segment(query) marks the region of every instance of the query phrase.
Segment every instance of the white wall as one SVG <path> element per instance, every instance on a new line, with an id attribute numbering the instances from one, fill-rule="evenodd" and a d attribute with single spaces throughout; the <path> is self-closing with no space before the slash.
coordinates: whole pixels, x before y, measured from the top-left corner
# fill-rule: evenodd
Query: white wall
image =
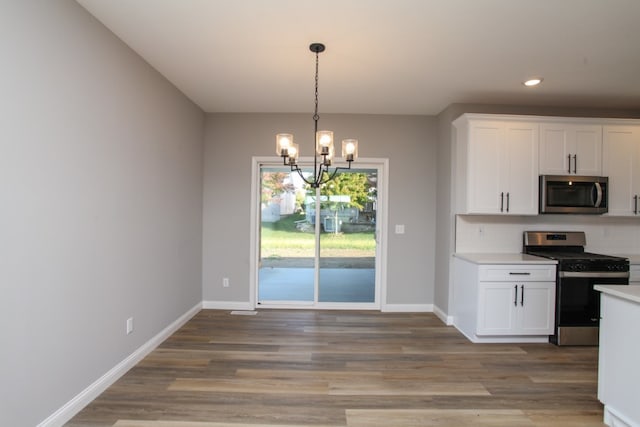
<path id="1" fill-rule="evenodd" d="M 40 1 L 5 0 L 0 6 L 0 226 L 0 425 L 18 427 L 38 424 L 181 315 L 201 301 L 202 146 L 205 115 L 76 3 L 70 0 Z M 125 319 L 135 317 L 133 334 L 125 335 Z"/>
<path id="2" fill-rule="evenodd" d="M 387 304 L 433 304 L 435 234 L 436 154 L 435 121 L 433 117 L 407 116 L 338 115 L 323 114 L 320 119 L 320 127 L 333 130 L 338 140 L 352 135 L 360 140 L 359 155 L 368 158 L 389 158 L 389 226 L 387 283 L 388 289 Z M 251 179 L 251 156 L 275 156 L 275 133 L 289 131 L 294 134 L 304 156 L 312 154 L 313 122 L 310 114 L 210 114 L 207 118 L 205 166 L 203 277 L 203 295 L 205 302 L 219 302 L 248 303 L 250 299 L 249 282 Z M 407 232 L 403 235 L 393 234 L 393 224 L 404 224 Z M 230 287 L 222 288 L 222 277 L 230 278 Z"/>

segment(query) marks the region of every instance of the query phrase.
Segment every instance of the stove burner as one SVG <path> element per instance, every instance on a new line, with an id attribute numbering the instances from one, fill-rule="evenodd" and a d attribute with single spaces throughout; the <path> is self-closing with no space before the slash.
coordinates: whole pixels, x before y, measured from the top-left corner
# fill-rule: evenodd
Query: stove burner
<path id="1" fill-rule="evenodd" d="M 581 252 L 577 253 L 575 252 L 553 251 L 526 250 L 526 253 L 529 254 L 546 258 L 557 260 L 586 261 L 599 261 L 624 262 L 625 258 L 587 252 Z"/>
<path id="2" fill-rule="evenodd" d="M 538 256 L 558 261 L 558 271 L 587 271 L 596 272 L 600 271 L 604 272 L 613 271 L 628 271 L 628 260 L 625 258 L 588 252 L 583 251 L 586 243 L 586 238 L 584 232 L 525 232 L 523 253 Z"/>

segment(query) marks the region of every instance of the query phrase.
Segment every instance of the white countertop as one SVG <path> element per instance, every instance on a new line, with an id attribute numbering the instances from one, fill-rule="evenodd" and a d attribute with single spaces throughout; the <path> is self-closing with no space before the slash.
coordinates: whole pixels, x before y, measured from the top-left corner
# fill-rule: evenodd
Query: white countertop
<path id="1" fill-rule="evenodd" d="M 623 258 L 628 258 L 630 262 L 630 264 L 640 264 L 640 254 L 634 254 L 616 253 L 618 254 L 613 254 L 614 256 L 625 257 Z"/>
<path id="2" fill-rule="evenodd" d="M 534 264 L 553 265 L 557 264 L 557 261 L 549 259 L 521 253 L 455 253 L 454 256 L 461 259 L 477 264 Z"/>
<path id="3" fill-rule="evenodd" d="M 595 285 L 594 289 L 601 292 L 627 300 L 635 302 L 640 304 L 640 285 Z"/>

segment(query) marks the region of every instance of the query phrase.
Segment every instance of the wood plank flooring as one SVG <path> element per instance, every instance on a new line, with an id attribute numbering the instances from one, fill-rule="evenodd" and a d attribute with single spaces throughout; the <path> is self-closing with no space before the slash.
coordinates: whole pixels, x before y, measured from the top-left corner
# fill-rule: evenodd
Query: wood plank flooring
<path id="1" fill-rule="evenodd" d="M 602 406 L 597 399 L 597 347 L 557 347 L 550 344 L 472 344 L 452 327 L 446 326 L 432 313 L 387 313 L 359 311 L 260 310 L 256 316 L 231 315 L 229 311 L 203 310 L 69 422 L 67 426 L 168 427 L 323 427 L 510 426 L 572 427 L 602 426 Z"/>

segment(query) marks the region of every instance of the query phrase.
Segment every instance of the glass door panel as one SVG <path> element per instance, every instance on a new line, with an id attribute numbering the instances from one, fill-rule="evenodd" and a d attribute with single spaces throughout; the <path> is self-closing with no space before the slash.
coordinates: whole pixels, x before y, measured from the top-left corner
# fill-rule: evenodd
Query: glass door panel
<path id="1" fill-rule="evenodd" d="M 261 214 L 259 243 L 258 304 L 269 302 L 273 303 L 282 302 L 288 303 L 311 304 L 315 303 L 315 284 L 316 246 L 315 219 L 304 211 L 304 202 L 307 198 L 305 185 L 295 172 L 291 172 L 289 167 L 262 167 L 260 172 Z"/>
<path id="2" fill-rule="evenodd" d="M 377 169 L 351 169 L 342 172 L 320 189 L 321 208 L 319 216 L 320 235 L 318 301 L 322 303 L 374 303 L 376 294 L 376 224 L 377 190 Z"/>

